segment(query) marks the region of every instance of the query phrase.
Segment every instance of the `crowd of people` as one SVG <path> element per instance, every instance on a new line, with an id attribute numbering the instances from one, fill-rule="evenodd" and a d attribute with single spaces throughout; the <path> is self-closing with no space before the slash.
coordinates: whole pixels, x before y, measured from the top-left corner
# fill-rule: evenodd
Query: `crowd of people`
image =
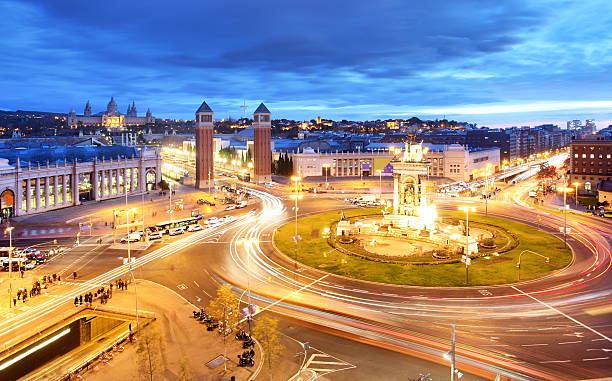
<path id="1" fill-rule="evenodd" d="M 128 282 L 120 279 L 115 281 L 115 283 L 110 283 L 108 287 L 102 287 L 98 289 L 94 292 L 90 292 L 74 297 L 74 306 L 79 306 L 85 304 L 91 307 L 92 303 L 98 298 L 101 304 L 106 304 L 113 294 L 113 288 L 120 290 L 127 290 L 128 286 Z"/>
<path id="2" fill-rule="evenodd" d="M 41 290 L 42 292 L 52 285 L 61 283 L 61 275 L 55 274 L 43 276 L 40 280 L 35 281 L 30 289 L 26 288 L 19 288 L 16 295 L 13 299 L 13 306 L 16 307 L 18 301 L 22 301 L 22 303 L 26 303 L 27 299 L 41 294 Z"/>

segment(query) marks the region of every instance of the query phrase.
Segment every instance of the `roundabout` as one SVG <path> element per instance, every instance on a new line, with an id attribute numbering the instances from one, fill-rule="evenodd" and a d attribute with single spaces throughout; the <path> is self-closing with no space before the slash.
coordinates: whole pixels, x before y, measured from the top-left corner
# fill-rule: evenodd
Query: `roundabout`
<path id="1" fill-rule="evenodd" d="M 465 264 L 462 260 L 462 250 L 447 244 L 437 246 L 425 238 L 425 234 L 415 237 L 390 236 L 386 233 L 373 234 L 364 228 L 370 221 L 382 218 L 381 209 L 365 208 L 325 212 L 300 218 L 297 222 L 297 230 L 300 238 L 297 243 L 297 262 L 318 270 L 359 280 L 398 285 L 434 287 L 465 287 Z M 572 253 L 558 237 L 534 227 L 502 217 L 478 215 L 471 216 L 470 234 L 479 237 L 479 249 L 477 253 L 470 252 L 469 286 L 499 285 L 516 283 L 519 279 L 517 264 L 521 256 L 521 282 L 547 276 L 568 266 L 572 261 Z M 294 234 L 295 220 L 278 227 L 274 234 L 274 243 L 277 249 L 292 260 L 296 260 L 295 242 L 292 238 Z M 462 229 L 461 218 L 462 212 L 446 210 L 441 212 L 440 218 L 449 228 Z M 351 235 L 337 226 L 342 223 L 360 226 L 365 233 L 355 230 Z"/>

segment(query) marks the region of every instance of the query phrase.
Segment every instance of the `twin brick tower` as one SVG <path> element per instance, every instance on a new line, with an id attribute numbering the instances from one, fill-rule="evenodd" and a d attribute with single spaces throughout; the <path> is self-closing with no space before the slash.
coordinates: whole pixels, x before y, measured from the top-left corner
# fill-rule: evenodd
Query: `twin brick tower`
<path id="1" fill-rule="evenodd" d="M 195 118 L 196 124 L 196 176 L 195 187 L 199 189 L 211 189 L 214 185 L 214 159 L 213 155 L 214 151 L 213 136 L 213 111 L 204 101 L 196 112 Z M 254 183 L 266 183 L 271 181 L 271 116 L 270 112 L 262 102 L 254 113 L 254 120 L 253 124 L 254 136 L 253 156 L 254 160 L 253 173 L 254 175 L 252 179 Z"/>

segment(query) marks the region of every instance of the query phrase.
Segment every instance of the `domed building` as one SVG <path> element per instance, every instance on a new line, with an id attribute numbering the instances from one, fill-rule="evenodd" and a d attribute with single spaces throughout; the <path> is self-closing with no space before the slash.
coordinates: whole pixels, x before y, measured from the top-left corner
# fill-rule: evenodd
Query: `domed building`
<path id="1" fill-rule="evenodd" d="M 73 108 L 68 114 L 67 122 L 70 127 L 87 126 L 102 126 L 110 128 L 122 128 L 126 126 L 130 126 L 151 124 L 155 124 L 155 119 L 152 115 L 149 108 L 144 117 L 139 117 L 136 109 L 135 102 L 128 106 L 126 114 L 123 114 L 118 111 L 118 105 L 112 96 L 105 111 L 92 115 L 91 105 L 88 99 L 83 115 L 77 115 Z"/>

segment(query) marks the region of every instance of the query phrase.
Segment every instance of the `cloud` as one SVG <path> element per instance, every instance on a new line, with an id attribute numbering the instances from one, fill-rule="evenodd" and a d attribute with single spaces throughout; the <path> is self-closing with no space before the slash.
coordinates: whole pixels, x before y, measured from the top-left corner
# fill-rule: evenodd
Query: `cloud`
<path id="1" fill-rule="evenodd" d="M 103 108 L 111 94 L 116 96 L 121 108 L 133 99 L 143 112 L 149 105 L 156 115 L 189 119 L 204 98 L 219 115 L 242 115 L 239 106 L 244 98 L 254 105 L 265 100 L 273 112 L 276 104 L 279 117 L 312 119 L 314 113 L 339 118 L 384 118 L 392 115 L 426 111 L 433 115 L 455 115 L 471 120 L 507 118 L 509 122 L 552 111 L 525 107 L 530 104 L 574 104 L 576 110 L 594 110 L 587 105 L 608 100 L 612 67 L 612 42 L 606 27 L 612 22 L 611 5 L 605 1 L 574 2 L 510 0 L 500 2 L 431 0 L 427 2 L 392 0 L 382 2 L 328 1 L 290 2 L 278 0 L 186 1 L 169 4 L 166 0 L 85 2 L 66 0 L 0 1 L 2 17 L 0 49 L 11 54 L 0 55 L 0 82 L 6 90 L 0 100 L 0 109 L 25 108 L 64 112 L 91 99 L 95 111 Z M 500 109 L 519 110 L 500 113 Z"/>

